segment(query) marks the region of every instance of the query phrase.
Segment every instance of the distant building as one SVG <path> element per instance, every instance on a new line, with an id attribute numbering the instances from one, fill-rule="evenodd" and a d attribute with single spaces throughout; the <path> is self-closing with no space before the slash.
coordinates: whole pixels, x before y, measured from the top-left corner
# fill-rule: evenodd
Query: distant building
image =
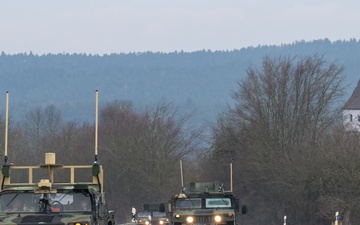
<path id="1" fill-rule="evenodd" d="M 343 115 L 343 123 L 346 130 L 351 131 L 360 131 L 360 79 L 356 87 L 351 96 L 348 100 L 344 105 L 342 109 Z"/>

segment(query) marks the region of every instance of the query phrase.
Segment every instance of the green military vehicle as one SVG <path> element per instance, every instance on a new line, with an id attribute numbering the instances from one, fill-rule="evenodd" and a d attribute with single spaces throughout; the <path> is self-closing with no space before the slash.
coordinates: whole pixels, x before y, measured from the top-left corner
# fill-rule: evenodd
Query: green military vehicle
<path id="1" fill-rule="evenodd" d="M 236 218 L 237 214 L 240 210 L 239 200 L 235 196 L 231 190 L 226 192 L 220 182 L 216 181 L 217 182 L 190 182 L 182 187 L 181 193 L 172 197 L 169 203 L 168 211 L 171 216 L 171 220 L 173 225 L 227 225 L 236 225 Z M 246 214 L 246 206 L 241 206 L 241 213 Z"/>
<path id="2" fill-rule="evenodd" d="M 8 163 L 7 154 L 7 140 L 5 140 L 5 162 L 1 170 L 0 177 L 1 181 L 0 194 L 0 225 L 103 225 L 114 225 L 114 211 L 109 211 L 105 198 L 103 190 L 103 171 L 102 166 L 97 163 L 97 149 L 95 156 L 95 162 L 91 165 L 67 165 L 57 164 L 55 159 L 56 157 L 55 153 L 46 153 L 45 158 L 45 163 L 34 166 L 21 166 Z M 5 139 L 7 139 L 7 112 L 6 115 L 6 130 Z"/>
<path id="3" fill-rule="evenodd" d="M 157 204 L 159 203 L 153 203 L 149 204 L 143 204 L 143 210 L 138 212 L 137 213 L 135 208 L 134 207 L 132 212 L 133 214 L 133 221 L 138 225 L 150 225 L 148 224 L 155 225 L 165 225 L 169 224 L 169 219 L 166 212 L 165 211 L 165 206 L 163 203 Z"/>
<path id="4" fill-rule="evenodd" d="M 136 225 L 150 225 L 151 223 L 151 212 L 147 211 L 142 211 L 138 212 L 135 211 L 134 215 L 133 213 L 133 219 Z"/>
<path id="5" fill-rule="evenodd" d="M 218 224 L 231 225 L 235 225 L 237 211 L 239 213 L 239 201 L 231 191 L 224 191 L 219 182 L 191 182 L 186 184 L 181 193 L 173 197 L 170 202 L 169 210 L 171 214 L 173 225 L 192 224 L 196 225 L 200 224 L 213 225 Z M 242 215 L 246 213 L 246 208 L 244 205 L 241 210 Z"/>
<path id="6" fill-rule="evenodd" d="M 165 205 L 162 203 L 154 203 L 150 204 L 144 204 L 143 207 L 143 212 L 150 212 L 151 214 L 151 224 L 154 225 L 165 225 L 169 224 L 169 220 L 167 214 L 164 210 L 165 210 Z"/>

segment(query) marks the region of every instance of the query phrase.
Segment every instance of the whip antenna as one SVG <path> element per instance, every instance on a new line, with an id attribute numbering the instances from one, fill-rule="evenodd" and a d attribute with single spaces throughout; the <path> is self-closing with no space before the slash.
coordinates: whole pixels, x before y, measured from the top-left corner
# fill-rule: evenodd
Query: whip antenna
<path id="1" fill-rule="evenodd" d="M 98 90 L 96 90 L 96 99 L 95 114 L 95 159 L 92 170 L 92 174 L 96 177 L 99 187 L 101 195 L 101 201 L 104 205 L 105 203 L 105 199 L 103 191 L 102 180 L 102 171 L 101 167 L 98 163 L 97 161 L 98 151 Z"/>
<path id="2" fill-rule="evenodd" d="M 96 110 L 95 115 L 95 163 L 97 163 L 98 147 L 98 90 L 96 90 L 96 104 L 95 109 L 96 107 L 95 112 Z"/>
<path id="3" fill-rule="evenodd" d="M 180 160 L 180 165 L 181 179 L 181 184 L 183 188 L 184 186 L 183 175 L 182 164 L 182 160 Z"/>
<path id="4" fill-rule="evenodd" d="M 231 170 L 233 170 L 232 165 L 232 163 L 230 163 L 230 187 L 231 189 L 230 190 L 232 193 L 233 189 L 233 176 L 232 178 L 233 174 L 232 176 L 233 171 Z"/>
<path id="5" fill-rule="evenodd" d="M 7 164 L 8 156 L 7 157 L 8 143 L 8 98 L 9 94 L 7 90 L 6 95 L 6 110 L 5 127 L 5 155 L 4 153 L 5 157 L 4 159 L 5 163 L 6 164 Z"/>

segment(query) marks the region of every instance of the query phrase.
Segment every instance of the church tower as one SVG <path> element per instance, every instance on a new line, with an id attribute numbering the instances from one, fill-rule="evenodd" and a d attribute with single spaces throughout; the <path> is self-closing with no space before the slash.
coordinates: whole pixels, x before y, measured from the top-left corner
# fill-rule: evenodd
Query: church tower
<path id="1" fill-rule="evenodd" d="M 347 131 L 360 131 L 360 80 L 359 80 L 357 85 L 351 96 L 348 100 L 344 105 L 342 109 L 343 115 L 343 122 L 344 126 Z"/>

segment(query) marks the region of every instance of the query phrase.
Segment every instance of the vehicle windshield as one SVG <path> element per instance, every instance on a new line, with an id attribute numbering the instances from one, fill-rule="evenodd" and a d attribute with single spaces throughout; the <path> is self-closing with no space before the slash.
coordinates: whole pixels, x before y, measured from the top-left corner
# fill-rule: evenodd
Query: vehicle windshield
<path id="1" fill-rule="evenodd" d="M 30 192 L 14 192 L 2 193 L 0 196 L 0 212 L 19 212 L 23 211 L 30 212 L 53 212 L 86 211 L 91 211 L 91 202 L 89 193 L 86 194 L 82 193 L 74 192 L 71 190 L 64 190 L 57 193 L 45 194 L 36 193 Z"/>
<path id="2" fill-rule="evenodd" d="M 164 212 L 153 212 L 153 217 L 156 218 L 161 218 L 166 217 L 166 213 Z"/>
<path id="3" fill-rule="evenodd" d="M 150 215 L 151 217 L 151 213 L 149 212 L 139 212 L 138 215 L 138 217 L 144 217 L 148 218 Z"/>
<path id="4" fill-rule="evenodd" d="M 205 202 L 205 207 L 208 208 L 226 208 L 231 207 L 231 199 L 229 198 L 207 198 Z"/>
<path id="5" fill-rule="evenodd" d="M 176 202 L 175 207 L 178 208 L 182 209 L 195 208 L 201 208 L 201 198 L 188 198 L 186 199 L 177 199 Z"/>

